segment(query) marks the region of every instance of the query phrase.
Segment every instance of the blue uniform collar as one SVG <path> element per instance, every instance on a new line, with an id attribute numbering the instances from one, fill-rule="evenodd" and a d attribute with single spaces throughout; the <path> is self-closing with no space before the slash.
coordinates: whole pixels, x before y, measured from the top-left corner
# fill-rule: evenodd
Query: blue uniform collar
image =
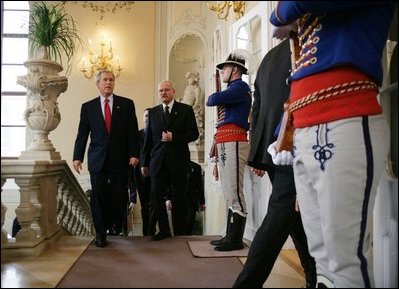
<path id="1" fill-rule="evenodd" d="M 237 79 L 236 79 L 229 82 L 227 86 L 228 87 L 234 83 L 239 81 L 243 81 L 242 80 L 241 78 Z"/>

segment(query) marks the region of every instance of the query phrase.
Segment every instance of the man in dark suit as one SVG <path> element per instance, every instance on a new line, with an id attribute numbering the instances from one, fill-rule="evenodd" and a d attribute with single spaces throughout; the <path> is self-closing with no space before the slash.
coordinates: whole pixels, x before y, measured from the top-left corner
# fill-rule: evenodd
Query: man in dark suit
<path id="1" fill-rule="evenodd" d="M 186 208 L 188 200 L 186 189 L 187 173 L 190 160 L 190 154 L 188 144 L 198 138 L 199 134 L 193 109 L 190 105 L 177 102 L 174 99 L 175 91 L 173 85 L 170 81 L 162 81 L 158 86 L 158 92 L 161 104 L 154 107 L 150 110 L 149 117 L 149 121 L 144 146 L 144 157 L 142 171 L 143 176 L 150 175 L 152 195 L 151 200 L 154 206 L 159 228 L 159 232 L 151 238 L 154 240 L 161 240 L 171 236 L 167 215 L 164 196 L 169 187 L 173 198 L 173 212 L 174 235 L 184 235 L 184 231 L 186 215 Z"/>
<path id="2" fill-rule="evenodd" d="M 285 40 L 266 54 L 258 70 L 255 82 L 255 88 L 252 115 L 250 142 L 250 151 L 247 164 L 252 167 L 252 171 L 257 175 L 262 177 L 267 172 L 272 184 L 272 193 L 269 200 L 267 213 L 261 225 L 257 231 L 250 247 L 247 260 L 234 285 L 235 288 L 261 288 L 268 277 L 281 250 L 289 235 L 291 236 L 299 255 L 302 266 L 306 273 L 306 288 L 314 288 L 316 284 L 316 273 L 315 262 L 308 250 L 307 241 L 299 212 L 295 211 L 296 193 L 293 171 L 291 166 L 277 166 L 273 164 L 271 157 L 267 151 L 268 146 L 276 140 L 275 131 L 283 113 L 283 105 L 289 96 L 290 88 L 286 81 L 289 76 L 291 66 L 289 41 Z"/>
<path id="3" fill-rule="evenodd" d="M 88 151 L 88 168 L 90 175 L 92 190 L 90 201 L 92 215 L 96 233 L 96 246 L 101 247 L 106 246 L 106 231 L 112 227 L 116 233 L 120 234 L 126 213 L 126 205 L 128 201 L 127 184 L 128 171 L 129 165 L 134 166 L 139 165 L 139 141 L 137 120 L 135 112 L 134 102 L 130 99 L 113 94 L 115 83 L 115 78 L 112 72 L 102 69 L 96 76 L 96 84 L 101 95 L 83 104 L 81 108 L 80 121 L 73 154 L 73 166 L 76 172 L 80 173 L 89 135 L 91 140 Z"/>
<path id="4" fill-rule="evenodd" d="M 138 193 L 140 201 L 141 208 L 142 224 L 142 228 L 143 236 L 151 236 L 155 234 L 156 228 L 156 221 L 154 209 L 151 203 L 151 180 L 150 176 L 143 176 L 141 172 L 141 168 L 143 165 L 142 161 L 139 166 L 136 166 L 129 171 L 131 173 L 130 180 L 134 186 Z M 143 113 L 143 121 L 144 127 L 139 131 L 140 139 L 140 160 L 144 160 L 143 152 L 145 137 L 148 125 L 148 120 L 150 108 L 146 108 Z"/>

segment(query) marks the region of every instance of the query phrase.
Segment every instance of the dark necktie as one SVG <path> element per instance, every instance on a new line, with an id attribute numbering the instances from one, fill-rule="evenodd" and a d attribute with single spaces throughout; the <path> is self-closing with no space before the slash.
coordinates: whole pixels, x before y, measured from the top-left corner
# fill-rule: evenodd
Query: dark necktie
<path id="1" fill-rule="evenodd" d="M 167 126 L 169 124 L 170 116 L 169 107 L 167 106 L 165 106 L 164 114 L 165 116 L 165 122 Z"/>
<path id="2" fill-rule="evenodd" d="M 105 100 L 104 109 L 105 123 L 107 130 L 108 133 L 110 133 L 111 129 L 111 112 L 109 104 L 109 100 L 107 99 Z"/>

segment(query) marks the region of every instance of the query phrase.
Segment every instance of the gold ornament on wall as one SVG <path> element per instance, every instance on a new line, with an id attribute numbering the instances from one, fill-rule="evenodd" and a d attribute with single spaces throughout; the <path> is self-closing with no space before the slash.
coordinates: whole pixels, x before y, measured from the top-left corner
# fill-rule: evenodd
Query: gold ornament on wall
<path id="1" fill-rule="evenodd" d="M 129 12 L 130 12 L 135 2 L 136 1 L 61 1 L 64 6 L 66 3 L 70 3 L 82 5 L 83 8 L 89 8 L 94 12 L 100 14 L 100 18 L 99 19 L 100 21 L 104 19 L 104 16 L 106 12 L 114 13 L 118 11 L 123 9 Z"/>
<path id="2" fill-rule="evenodd" d="M 216 1 L 216 6 L 215 4 L 211 4 L 210 1 L 206 1 L 207 7 L 211 10 L 216 12 L 219 19 L 223 20 L 227 20 L 227 19 L 229 15 L 230 9 L 232 7 L 237 19 L 241 18 L 244 14 L 245 10 L 245 5 L 246 5 L 245 1 Z"/>

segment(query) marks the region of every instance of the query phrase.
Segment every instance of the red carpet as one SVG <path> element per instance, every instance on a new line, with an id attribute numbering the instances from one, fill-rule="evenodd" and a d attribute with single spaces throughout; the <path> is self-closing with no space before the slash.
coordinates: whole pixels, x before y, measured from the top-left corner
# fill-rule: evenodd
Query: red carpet
<path id="1" fill-rule="evenodd" d="M 237 257 L 209 258 L 197 258 L 193 256 L 187 243 L 189 241 L 198 241 L 213 240 L 216 236 L 178 236 L 159 241 L 151 241 L 149 237 L 108 237 L 109 245 L 104 248 L 98 248 L 92 243 L 71 268 L 57 286 L 59 288 L 186 288 L 224 288 L 231 287 L 242 269 L 242 265 Z"/>

